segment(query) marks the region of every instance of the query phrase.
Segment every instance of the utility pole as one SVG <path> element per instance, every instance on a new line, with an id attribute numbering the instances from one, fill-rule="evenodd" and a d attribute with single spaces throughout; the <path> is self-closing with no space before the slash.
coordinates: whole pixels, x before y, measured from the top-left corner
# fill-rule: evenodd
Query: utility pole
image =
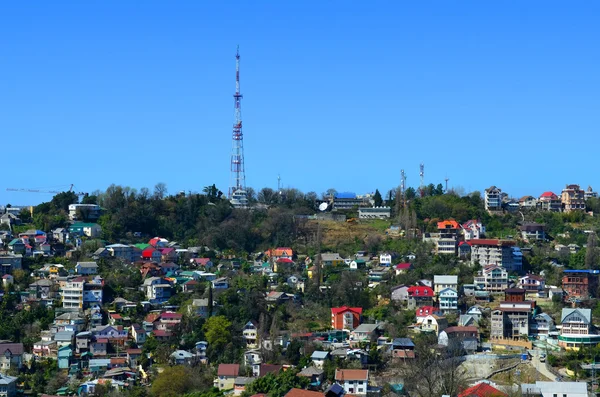
<path id="1" fill-rule="evenodd" d="M 424 191 L 424 163 L 421 163 L 420 166 L 420 174 L 419 172 L 420 178 L 420 193 L 421 197 L 423 197 L 425 192 Z"/>
<path id="2" fill-rule="evenodd" d="M 445 182 L 445 193 L 449 192 L 448 191 L 448 183 L 449 179 L 446 175 Z"/>

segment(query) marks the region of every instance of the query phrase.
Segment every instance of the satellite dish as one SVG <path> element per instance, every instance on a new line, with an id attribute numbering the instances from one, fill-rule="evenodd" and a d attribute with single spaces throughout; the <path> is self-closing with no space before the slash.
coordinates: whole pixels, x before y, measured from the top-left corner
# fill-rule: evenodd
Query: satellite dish
<path id="1" fill-rule="evenodd" d="M 328 205 L 326 202 L 324 202 L 319 205 L 319 210 L 321 211 L 325 211 L 327 209 Z"/>

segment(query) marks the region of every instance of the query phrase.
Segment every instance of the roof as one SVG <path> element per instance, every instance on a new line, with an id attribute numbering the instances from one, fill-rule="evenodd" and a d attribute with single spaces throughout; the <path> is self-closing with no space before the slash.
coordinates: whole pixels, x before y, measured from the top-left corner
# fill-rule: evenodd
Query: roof
<path id="1" fill-rule="evenodd" d="M 311 356 L 311 359 L 323 360 L 327 358 L 329 354 L 329 352 L 325 351 L 314 351 Z"/>
<path id="2" fill-rule="evenodd" d="M 368 380 L 368 370 L 350 369 L 336 369 L 335 374 L 335 381 L 352 380 Z"/>
<path id="3" fill-rule="evenodd" d="M 527 391 L 535 391 L 547 393 L 555 393 L 559 394 L 566 393 L 578 393 L 583 395 L 587 395 L 587 382 L 558 382 L 536 381 L 536 384 L 523 384 L 522 386 L 523 392 Z"/>
<path id="4" fill-rule="evenodd" d="M 378 327 L 380 325 L 376 324 L 362 324 L 353 330 L 354 333 L 359 333 L 366 332 L 370 333 L 375 331 Z"/>
<path id="5" fill-rule="evenodd" d="M 573 308 L 563 308 L 561 314 L 561 324 L 565 319 L 565 318 L 575 312 L 577 312 L 589 323 L 591 323 L 591 309 Z"/>
<path id="6" fill-rule="evenodd" d="M 506 293 L 513 294 L 522 294 L 524 295 L 526 291 L 524 290 L 526 289 L 518 288 L 507 288 L 503 291 Z"/>
<path id="7" fill-rule="evenodd" d="M 10 351 L 11 354 L 15 355 L 19 355 L 23 354 L 24 350 L 23 344 L 21 343 L 13 343 L 10 342 L 6 343 L 0 343 L 0 355 L 4 355 L 6 351 Z"/>
<path id="8" fill-rule="evenodd" d="M 546 191 L 540 195 L 540 198 L 544 197 L 545 198 L 557 198 L 557 195 L 550 191 Z"/>
<path id="9" fill-rule="evenodd" d="M 400 270 L 408 270 L 413 265 L 410 263 L 400 263 L 395 266 L 395 269 Z"/>
<path id="10" fill-rule="evenodd" d="M 296 375 L 301 376 L 309 377 L 313 376 L 318 376 L 324 373 L 324 370 L 318 368 L 313 366 L 311 366 L 305 368 Z"/>
<path id="11" fill-rule="evenodd" d="M 341 306 L 343 307 L 331 308 L 332 315 L 333 314 L 339 314 L 343 313 L 347 311 L 350 311 L 358 314 L 362 314 L 362 308 L 354 307 L 355 308 L 345 306 Z"/>
<path id="12" fill-rule="evenodd" d="M 284 397 L 323 397 L 323 393 L 321 392 L 311 391 L 302 389 L 293 388 L 287 393 L 286 393 Z"/>
<path id="13" fill-rule="evenodd" d="M 160 318 L 163 319 L 180 319 L 182 318 L 182 314 L 178 313 L 168 312 L 164 312 L 166 313 L 161 313 Z"/>
<path id="14" fill-rule="evenodd" d="M 393 346 L 406 347 L 415 347 L 414 343 L 413 342 L 410 338 L 397 338 L 393 340 L 392 344 Z"/>
<path id="15" fill-rule="evenodd" d="M 459 224 L 454 220 L 445 220 L 437 223 L 437 228 L 440 229 L 457 229 L 459 228 Z"/>
<path id="16" fill-rule="evenodd" d="M 487 383 L 482 382 L 465 390 L 458 395 L 458 397 L 503 397 L 508 395 L 493 387 Z"/>
<path id="17" fill-rule="evenodd" d="M 17 377 L 15 377 L 4 375 L 0 375 L 0 384 L 3 385 L 8 385 L 16 382 L 17 381 Z"/>
<path id="18" fill-rule="evenodd" d="M 408 294 L 411 296 L 428 297 L 432 297 L 434 296 L 434 292 L 432 288 L 425 286 L 412 286 L 408 288 Z"/>
<path id="19" fill-rule="evenodd" d="M 255 378 L 249 377 L 236 377 L 234 381 L 234 384 L 237 385 L 244 385 L 244 386 L 250 383 L 255 380 Z"/>
<path id="20" fill-rule="evenodd" d="M 514 245 L 515 243 L 516 242 L 510 240 L 488 239 L 472 239 L 470 240 L 469 240 L 471 245 L 492 245 L 496 246 L 503 245 Z"/>
<path id="21" fill-rule="evenodd" d="M 421 307 L 417 307 L 415 313 L 417 318 L 418 317 L 426 317 L 426 316 L 434 313 L 439 311 L 439 309 L 433 306 L 423 306 Z"/>
<path id="22" fill-rule="evenodd" d="M 97 268 L 98 266 L 96 262 L 77 262 L 77 266 L 79 266 L 85 268 Z"/>
<path id="23" fill-rule="evenodd" d="M 175 350 L 170 356 L 177 359 L 189 359 L 193 357 L 193 354 L 184 350 Z"/>
<path id="24" fill-rule="evenodd" d="M 294 263 L 291 259 L 287 258 L 279 258 L 277 261 L 277 263 Z"/>
<path id="25" fill-rule="evenodd" d="M 218 369 L 218 376 L 235 376 L 237 377 L 239 375 L 239 371 L 240 365 L 238 364 L 219 364 Z"/>
<path id="26" fill-rule="evenodd" d="M 458 284 L 458 276 L 454 275 L 434 275 L 434 284 Z"/>
<path id="27" fill-rule="evenodd" d="M 478 333 L 478 328 L 474 326 L 452 326 L 454 327 L 449 327 L 444 330 L 447 334 L 463 332 L 470 333 Z"/>
<path id="28" fill-rule="evenodd" d="M 259 372 L 259 376 L 264 376 L 270 373 L 276 373 L 282 370 L 283 366 L 282 365 L 268 364 L 260 364 Z"/>

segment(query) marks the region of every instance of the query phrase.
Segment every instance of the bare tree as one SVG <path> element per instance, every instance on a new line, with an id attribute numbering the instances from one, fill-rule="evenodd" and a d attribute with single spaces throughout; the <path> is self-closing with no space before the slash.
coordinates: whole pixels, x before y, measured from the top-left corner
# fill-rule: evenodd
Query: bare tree
<path id="1" fill-rule="evenodd" d="M 594 269 L 597 267 L 598 257 L 598 243 L 596 234 L 594 232 L 590 232 L 588 237 L 586 249 L 585 263 L 586 269 Z"/>
<path id="2" fill-rule="evenodd" d="M 159 199 L 163 199 L 167 194 L 167 186 L 165 183 L 159 182 L 161 183 L 157 183 L 154 188 L 154 194 L 155 198 Z"/>

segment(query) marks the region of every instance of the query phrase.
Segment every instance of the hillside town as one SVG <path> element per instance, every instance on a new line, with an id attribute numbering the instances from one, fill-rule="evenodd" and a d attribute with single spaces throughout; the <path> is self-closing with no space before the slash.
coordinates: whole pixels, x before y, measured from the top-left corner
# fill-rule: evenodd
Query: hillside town
<path id="1" fill-rule="evenodd" d="M 294 190 L 262 190 L 240 209 L 208 187 L 205 193 L 168 195 L 158 189 L 150 197 L 115 185 L 102 193 L 80 197 L 72 192 L 58 193 L 51 202 L 32 207 L 3 207 L 0 231 L 2 284 L 0 320 L 0 396 L 94 396 L 268 396 L 272 397 L 413 396 L 595 396 L 600 314 L 599 294 L 600 260 L 598 242 L 600 200 L 595 191 L 568 184 L 558 195 L 550 192 L 514 199 L 496 186 L 464 196 L 432 185 L 382 197 L 379 192 L 362 196 L 345 193 L 303 194 Z"/>

